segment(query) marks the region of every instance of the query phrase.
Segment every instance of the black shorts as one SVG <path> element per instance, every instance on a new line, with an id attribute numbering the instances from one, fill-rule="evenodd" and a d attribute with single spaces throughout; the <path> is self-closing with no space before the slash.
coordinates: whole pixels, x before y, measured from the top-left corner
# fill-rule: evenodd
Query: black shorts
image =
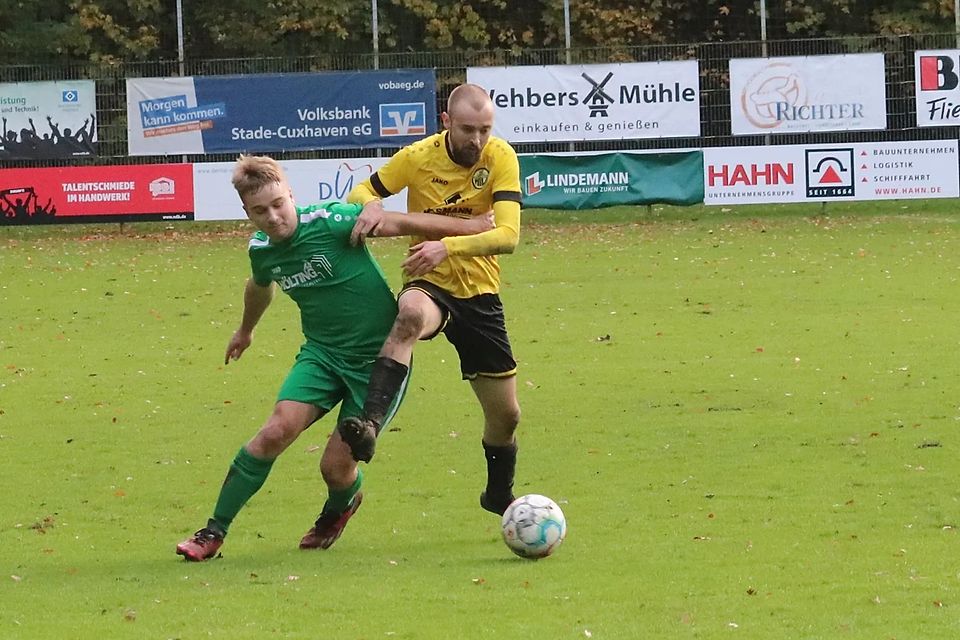
<path id="1" fill-rule="evenodd" d="M 454 297 L 439 287 L 427 281 L 417 280 L 405 284 L 401 292 L 411 289 L 419 290 L 427 294 L 439 307 L 443 315 L 441 329 L 447 339 L 455 348 L 459 356 L 461 371 L 464 380 L 472 380 L 478 377 L 508 377 L 516 374 L 516 366 L 506 329 L 501 300 L 497 294 L 484 294 L 464 299 Z M 432 339 L 436 334 L 423 339 Z"/>

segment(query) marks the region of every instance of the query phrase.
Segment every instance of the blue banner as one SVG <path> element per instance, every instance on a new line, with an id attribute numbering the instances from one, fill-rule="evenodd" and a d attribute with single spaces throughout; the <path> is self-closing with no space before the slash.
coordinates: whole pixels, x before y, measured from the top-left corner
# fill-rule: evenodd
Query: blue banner
<path id="1" fill-rule="evenodd" d="M 127 79 L 128 138 L 130 155 L 157 155 L 232 152 L 255 152 L 403 146 L 434 132 L 437 123 L 435 78 L 432 70 L 393 70 L 387 71 L 168 78 Z"/>

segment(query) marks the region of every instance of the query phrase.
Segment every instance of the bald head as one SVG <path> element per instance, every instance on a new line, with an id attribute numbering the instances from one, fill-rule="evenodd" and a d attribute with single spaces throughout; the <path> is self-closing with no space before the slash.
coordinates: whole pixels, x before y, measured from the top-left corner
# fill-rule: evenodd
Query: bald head
<path id="1" fill-rule="evenodd" d="M 448 113 L 454 115 L 458 115 L 465 112 L 482 112 L 488 110 L 492 113 L 493 105 L 490 97 L 484 89 L 478 85 L 474 84 L 461 84 L 454 88 L 448 99 L 447 108 Z"/>

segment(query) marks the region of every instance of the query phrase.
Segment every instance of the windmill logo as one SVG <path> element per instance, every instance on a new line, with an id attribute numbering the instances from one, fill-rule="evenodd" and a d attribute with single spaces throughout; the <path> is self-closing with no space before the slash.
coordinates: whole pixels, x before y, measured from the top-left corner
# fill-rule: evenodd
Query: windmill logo
<path id="1" fill-rule="evenodd" d="M 613 72 L 608 72 L 602 81 L 598 82 L 585 73 L 580 74 L 592 87 L 585 97 L 583 103 L 589 106 L 589 117 L 609 117 L 608 108 L 616 101 L 604 89 L 613 76 Z"/>

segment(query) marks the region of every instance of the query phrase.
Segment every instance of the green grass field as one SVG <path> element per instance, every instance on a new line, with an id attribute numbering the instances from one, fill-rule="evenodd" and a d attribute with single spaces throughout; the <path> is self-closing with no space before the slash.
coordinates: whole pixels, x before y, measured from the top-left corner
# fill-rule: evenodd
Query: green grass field
<path id="1" fill-rule="evenodd" d="M 235 522 L 220 560 L 189 565 L 173 554 L 175 544 L 205 523 L 232 455 L 265 419 L 301 338 L 293 304 L 278 296 L 243 359 L 225 368 L 222 351 L 238 321 L 247 266 L 241 226 L 196 224 L 3 228 L 0 243 L 0 638 L 104 638 L 561 639 L 952 639 L 960 636 L 960 567 L 957 560 L 960 343 L 960 220 L 950 201 L 817 207 L 650 208 L 528 213 L 518 253 L 502 259 L 508 324 L 520 366 L 521 446 L 517 490 L 553 496 L 568 515 L 569 535 L 554 557 L 535 562 L 515 558 L 499 540 L 499 522 L 475 504 L 484 479 L 478 408 L 467 384 L 460 381 L 454 350 L 441 339 L 418 346 L 414 385 L 367 473 L 365 505 L 329 552 L 301 552 L 295 547 L 324 499 L 316 467 L 331 419 L 316 424 L 279 460 L 267 485 Z M 397 240 L 378 240 L 373 248 L 396 284 L 403 245 Z"/>

